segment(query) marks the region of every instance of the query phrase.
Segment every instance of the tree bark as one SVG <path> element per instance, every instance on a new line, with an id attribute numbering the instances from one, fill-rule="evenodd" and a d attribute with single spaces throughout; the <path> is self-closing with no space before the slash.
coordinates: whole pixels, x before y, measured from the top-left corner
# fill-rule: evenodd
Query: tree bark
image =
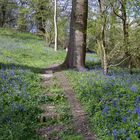
<path id="1" fill-rule="evenodd" d="M 100 0 L 98 0 L 100 12 L 100 16 L 102 21 L 101 25 L 102 23 L 101 28 L 101 37 L 100 38 L 102 43 L 101 47 L 102 55 L 102 61 L 101 59 L 102 62 L 103 72 L 106 76 L 108 73 L 108 66 L 107 51 L 106 37 L 105 33 L 106 27 L 106 16 L 104 12 L 103 2 Z"/>
<path id="2" fill-rule="evenodd" d="M 127 48 L 128 42 L 128 36 L 129 38 L 128 27 L 127 19 L 126 8 L 126 0 L 121 0 L 121 8 L 122 16 L 123 28 L 124 42 L 124 43 L 126 46 Z"/>
<path id="3" fill-rule="evenodd" d="M 121 11 L 121 15 L 119 15 L 119 14 L 115 12 L 114 8 L 113 6 L 113 10 L 116 16 L 117 16 L 122 20 L 123 28 L 123 37 L 124 43 L 123 41 L 125 48 L 125 57 L 128 58 L 128 68 L 131 74 L 132 72 L 132 56 L 130 52 L 128 46 L 129 48 L 129 27 L 127 19 L 127 8 L 126 10 L 127 4 L 127 0 L 121 0 L 119 1 L 121 5 L 121 9 L 120 9 Z"/>
<path id="4" fill-rule="evenodd" d="M 55 0 L 54 9 L 54 22 L 55 36 L 55 43 L 54 50 L 57 51 L 58 47 L 58 32 L 57 19 L 57 0 Z"/>
<path id="5" fill-rule="evenodd" d="M 130 58 L 128 60 L 128 68 L 130 72 L 131 75 L 132 73 L 132 56 L 131 55 L 128 46 L 129 48 L 129 30 L 128 32 L 129 28 L 129 27 L 127 19 L 126 7 L 127 5 L 126 0 L 121 0 L 121 7 L 122 15 L 123 29 L 124 43 L 125 48 L 126 46 L 125 50 L 126 49 L 125 53 L 126 57 Z"/>
<path id="6" fill-rule="evenodd" d="M 3 3 L 1 7 L 1 16 L 2 14 L 1 21 L 1 25 L 0 26 L 3 27 L 4 27 L 4 26 L 6 19 L 6 9 L 8 1 L 7 3 L 7 1 Z"/>
<path id="7" fill-rule="evenodd" d="M 87 29 L 87 25 L 88 7 L 88 0 L 73 0 L 72 3 L 71 24 L 70 22 L 70 36 L 69 41 L 68 50 L 66 58 L 64 62 L 65 67 L 68 68 L 76 68 L 76 69 L 81 71 L 82 70 L 85 68 L 85 63 L 86 47 L 86 43 Z"/>

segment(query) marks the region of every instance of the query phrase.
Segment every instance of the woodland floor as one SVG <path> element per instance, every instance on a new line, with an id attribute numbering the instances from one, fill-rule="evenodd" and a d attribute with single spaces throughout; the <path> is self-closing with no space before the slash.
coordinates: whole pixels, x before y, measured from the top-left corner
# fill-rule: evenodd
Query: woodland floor
<path id="1" fill-rule="evenodd" d="M 52 79 L 55 78 L 58 80 L 59 85 L 63 91 L 64 96 L 70 107 L 70 111 L 72 116 L 72 121 L 71 123 L 75 134 L 82 136 L 82 139 L 87 140 L 94 140 L 96 139 L 94 135 L 91 133 L 90 126 L 87 116 L 87 115 L 83 109 L 82 108 L 80 102 L 76 99 L 75 94 L 71 86 L 65 76 L 63 72 L 56 72 L 54 73 L 50 70 L 46 71 L 45 72 L 45 73 L 41 75 L 43 79 L 43 85 L 45 85 L 47 87 L 52 85 L 53 84 Z M 49 139 L 50 140 L 61 140 L 61 138 L 57 136 L 53 138 L 51 138 L 51 133 L 54 132 L 61 133 L 61 131 L 64 131 L 65 127 L 62 125 L 58 125 L 54 126 L 44 127 L 39 129 L 39 133 L 45 138 Z M 44 113 L 42 115 L 42 121 L 49 117 L 52 118 L 53 118 L 59 115 L 55 113 L 54 114 L 55 105 L 51 106 L 47 105 L 49 104 L 45 104 L 41 107 L 44 111 Z M 46 95 L 49 96 L 54 96 L 52 95 Z"/>
<path id="2" fill-rule="evenodd" d="M 51 48 L 47 47 L 44 41 L 40 38 L 31 34 L 18 32 L 14 30 L 0 29 L 0 106 L 0 140 L 43 140 L 92 140 L 97 139 L 102 140 L 111 140 L 115 139 L 124 140 L 140 140 L 140 123 L 139 119 L 140 105 L 140 74 L 139 69 L 134 69 L 134 74 L 130 74 L 127 68 L 118 67 L 110 68 L 108 76 L 105 76 L 102 72 L 99 55 L 95 54 L 86 53 L 86 66 L 88 70 L 85 72 L 79 72 L 71 70 L 55 72 L 51 69 L 46 70 L 50 66 L 56 64 L 58 65 L 62 63 L 65 58 L 66 52 L 62 50 L 56 52 Z M 40 73 L 43 69 L 47 71 L 42 74 Z M 94 134 L 96 134 L 96 138 L 95 138 Z"/>

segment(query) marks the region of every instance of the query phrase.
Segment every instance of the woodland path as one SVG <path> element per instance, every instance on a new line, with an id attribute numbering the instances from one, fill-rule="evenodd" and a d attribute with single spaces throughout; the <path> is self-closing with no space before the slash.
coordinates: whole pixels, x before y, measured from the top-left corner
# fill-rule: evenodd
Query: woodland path
<path id="1" fill-rule="evenodd" d="M 46 84 L 48 83 L 48 79 L 51 79 L 53 77 L 57 78 L 57 79 L 59 82 L 60 86 L 62 89 L 64 93 L 65 98 L 66 98 L 68 103 L 70 106 L 70 110 L 73 118 L 73 122 L 72 122 L 75 132 L 80 135 L 83 136 L 84 140 L 96 140 L 96 138 L 91 132 L 89 126 L 89 122 L 87 118 L 87 116 L 85 112 L 82 108 L 80 103 L 79 102 L 76 98 L 73 90 L 68 81 L 63 73 L 64 72 L 52 72 L 52 70 L 48 70 L 47 72 L 46 70 L 44 74 L 42 74 L 42 78 L 43 76 L 45 80 L 44 79 L 44 84 Z M 59 128 L 55 128 L 60 132 L 63 128 L 64 127 L 60 128 L 57 126 Z M 42 130 L 40 131 L 42 134 L 46 132 Z M 48 128 L 45 129 L 48 131 Z"/>

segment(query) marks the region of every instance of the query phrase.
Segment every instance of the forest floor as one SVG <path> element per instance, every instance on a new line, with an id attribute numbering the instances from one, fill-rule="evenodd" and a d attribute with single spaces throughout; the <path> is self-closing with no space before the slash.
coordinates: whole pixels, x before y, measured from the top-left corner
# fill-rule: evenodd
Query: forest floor
<path id="1" fill-rule="evenodd" d="M 12 139 L 17 140 L 21 139 L 30 140 L 75 140 L 94 139 L 94 138 L 89 129 L 95 134 L 98 140 L 111 140 L 115 139 L 126 140 L 139 140 L 140 138 L 140 70 L 134 69 L 134 74 L 130 74 L 127 68 L 116 67 L 109 69 L 109 75 L 107 76 L 103 75 L 100 62 L 100 59 L 97 54 L 86 54 L 86 61 L 87 71 L 83 72 L 79 72 L 71 70 L 56 72 L 49 71 L 45 74 L 41 74 L 42 69 L 45 69 L 55 64 L 59 65 L 63 62 L 66 53 L 63 49 L 56 52 L 51 48 L 47 47 L 44 41 L 38 37 L 28 33 L 20 33 L 14 30 L 0 29 L 0 115 L 0 139 L 5 140 L 10 140 Z M 39 134 L 35 131 L 38 130 Z M 40 137 L 40 133 L 43 137 Z"/>
<path id="2" fill-rule="evenodd" d="M 57 76 L 57 73 L 53 73 L 52 71 L 46 71 L 45 73 L 41 74 L 43 87 L 46 89 L 46 93 L 45 91 L 43 95 L 44 100 L 45 98 L 44 103 L 41 104 L 41 109 L 44 110 L 41 116 L 40 121 L 40 127 L 38 130 L 39 134 L 44 138 L 50 140 L 84 140 L 84 138 L 79 134 L 75 132 L 72 121 L 72 115 L 69 103 L 68 102 L 66 96 L 65 98 L 65 93 L 62 88 L 60 84 L 60 82 Z"/>
<path id="3" fill-rule="evenodd" d="M 43 83 L 46 87 L 51 86 L 52 86 L 53 82 L 52 81 L 53 78 L 56 78 L 58 81 L 59 86 L 60 86 L 63 91 L 64 96 L 70 107 L 70 112 L 72 116 L 72 118 L 70 124 L 72 124 L 73 129 L 75 134 L 76 134 L 83 137 L 79 138 L 85 140 L 94 140 L 96 139 L 94 135 L 91 132 L 89 122 L 87 116 L 87 115 L 83 109 L 82 108 L 80 102 L 76 99 L 75 94 L 71 86 L 65 76 L 63 72 L 57 72 L 53 73 L 50 69 L 50 71 L 45 71 L 45 73 L 41 75 L 43 78 L 44 83 Z M 51 134 L 55 131 L 58 133 L 62 133 L 60 132 L 64 131 L 65 127 L 61 125 L 56 125 L 58 126 L 50 126 L 44 127 L 40 129 L 39 128 L 39 133 L 44 137 L 50 138 L 51 140 Z M 53 109 L 50 110 L 50 108 L 51 107 L 47 104 L 42 105 L 42 106 L 45 112 L 42 115 L 42 119 L 50 117 L 51 118 L 55 118 L 53 117 L 58 116 L 54 113 Z M 56 137 L 52 139 L 60 140 L 58 139 L 62 139 L 57 136 Z M 55 104 L 51 109 L 52 108 L 56 108 Z M 75 140 L 77 140 L 76 136 L 74 139 Z M 51 111 L 49 113 L 48 110 L 49 110 Z"/>

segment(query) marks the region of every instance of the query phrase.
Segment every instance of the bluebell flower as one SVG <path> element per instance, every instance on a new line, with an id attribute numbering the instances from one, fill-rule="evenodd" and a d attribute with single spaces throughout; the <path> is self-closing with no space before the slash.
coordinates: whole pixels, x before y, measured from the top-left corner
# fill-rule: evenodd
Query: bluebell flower
<path id="1" fill-rule="evenodd" d="M 135 104 L 138 105 L 140 102 L 140 97 L 138 95 L 135 100 Z"/>
<path id="2" fill-rule="evenodd" d="M 118 121 L 117 120 L 117 117 L 114 117 L 114 122 Z"/>
<path id="3" fill-rule="evenodd" d="M 127 137 L 126 140 L 131 140 L 130 137 Z"/>
<path id="4" fill-rule="evenodd" d="M 102 110 L 102 114 L 105 115 L 107 112 L 108 114 L 109 109 L 110 108 L 106 107 Z"/>
<path id="5" fill-rule="evenodd" d="M 117 134 L 117 130 L 115 129 L 114 128 L 112 132 L 115 137 Z"/>
<path id="6" fill-rule="evenodd" d="M 114 137 L 114 140 L 117 140 L 117 130 L 115 129 L 113 129 L 112 133 Z"/>
<path id="7" fill-rule="evenodd" d="M 139 135 L 139 131 L 137 129 L 135 132 L 136 137 L 137 136 Z"/>
<path id="8" fill-rule="evenodd" d="M 139 119 L 140 117 L 140 107 L 138 107 L 134 109 L 134 113 L 137 114 L 138 114 Z"/>
<path id="9" fill-rule="evenodd" d="M 122 122 L 125 123 L 127 119 L 126 118 L 125 116 L 120 117 L 122 118 Z"/>
<path id="10" fill-rule="evenodd" d="M 22 105 L 18 105 L 18 109 L 20 112 L 24 112 L 25 110 L 23 106 Z"/>
<path id="11" fill-rule="evenodd" d="M 120 131 L 120 134 L 126 134 L 126 131 L 123 127 Z"/>
<path id="12" fill-rule="evenodd" d="M 114 99 L 112 103 L 113 107 L 116 107 L 117 105 L 117 101 L 115 100 Z"/>
<path id="13" fill-rule="evenodd" d="M 136 93 L 138 89 L 134 86 L 133 85 L 130 89 L 132 92 Z"/>
<path id="14" fill-rule="evenodd" d="M 138 127 L 140 127 L 140 122 L 138 122 Z"/>
<path id="15" fill-rule="evenodd" d="M 15 65 L 12 65 L 12 69 L 14 70 L 15 69 Z"/>
<path id="16" fill-rule="evenodd" d="M 132 112 L 129 110 L 127 110 L 127 113 L 130 114 Z"/>
<path id="17" fill-rule="evenodd" d="M 1 64 L 2 71 L 3 70 L 7 69 L 6 68 L 4 64 Z"/>
<path id="18" fill-rule="evenodd" d="M 13 77 L 14 75 L 14 71 L 10 71 L 9 73 L 10 74 L 8 75 Z"/>

